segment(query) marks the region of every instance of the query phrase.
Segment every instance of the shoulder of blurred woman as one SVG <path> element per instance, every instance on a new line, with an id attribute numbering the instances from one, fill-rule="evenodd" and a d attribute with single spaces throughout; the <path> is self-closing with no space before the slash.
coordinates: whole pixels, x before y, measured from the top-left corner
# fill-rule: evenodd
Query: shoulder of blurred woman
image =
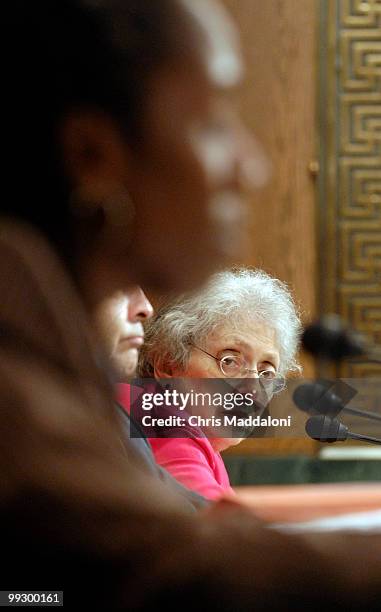
<path id="1" fill-rule="evenodd" d="M 16 343 L 25 350 L 29 347 L 31 351 L 71 371 L 73 375 L 80 371 L 84 378 L 98 378 L 92 337 L 83 306 L 72 281 L 56 253 L 42 235 L 27 225 L 3 217 L 0 221 L 0 294 L 2 298 L 0 304 L 0 326 L 3 342 L 7 341 L 9 346 Z"/>

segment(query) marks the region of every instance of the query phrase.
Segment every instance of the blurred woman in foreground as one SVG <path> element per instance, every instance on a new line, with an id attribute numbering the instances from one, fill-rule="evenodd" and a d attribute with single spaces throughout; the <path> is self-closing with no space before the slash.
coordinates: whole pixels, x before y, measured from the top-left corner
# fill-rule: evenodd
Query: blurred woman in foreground
<path id="1" fill-rule="evenodd" d="M 11 36 L 12 61 L 3 75 L 7 120 L 2 137 L 7 165 L 4 175 L 9 188 L 1 200 L 0 253 L 0 372 L 2 481 L 1 486 L 3 553 L 9 561 L 3 579 L 12 586 L 16 574 L 26 588 L 62 584 L 67 598 L 77 581 L 82 583 L 83 600 L 91 601 L 89 584 L 97 584 L 96 602 L 124 597 L 126 593 L 126 566 L 143 540 L 150 543 L 140 553 L 148 560 L 165 553 L 165 546 L 182 546 L 176 534 L 157 540 L 158 527 L 185 513 L 185 501 L 136 469 L 141 466 L 132 445 L 126 447 L 113 403 L 108 364 L 87 316 L 104 300 L 136 282 L 161 291 L 197 286 L 241 242 L 242 190 L 248 178 L 261 182 L 263 174 L 249 135 L 244 130 L 224 94 L 239 82 L 242 68 L 236 32 L 223 10 L 206 2 L 133 0 L 39 0 L 8 3 L 4 8 L 3 30 Z M 139 582 L 127 582 L 130 603 L 149 597 L 143 574 Z M 108 567 L 107 559 L 122 559 L 124 580 L 120 587 Z"/>

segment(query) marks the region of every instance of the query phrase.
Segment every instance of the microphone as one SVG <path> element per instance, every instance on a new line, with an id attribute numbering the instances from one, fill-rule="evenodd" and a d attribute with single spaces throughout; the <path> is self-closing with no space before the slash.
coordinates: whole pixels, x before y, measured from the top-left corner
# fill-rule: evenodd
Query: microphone
<path id="1" fill-rule="evenodd" d="M 338 441 L 344 441 L 348 439 L 364 441 L 364 442 L 381 445 L 381 439 L 354 433 L 349 431 L 349 429 L 337 419 L 324 415 L 315 415 L 308 419 L 305 426 L 305 430 L 308 436 L 317 441 L 332 443 Z"/>
<path id="2" fill-rule="evenodd" d="M 348 358 L 361 357 L 369 357 L 370 360 L 381 364 L 381 351 L 376 347 L 367 344 L 365 337 L 358 333 L 346 328 L 344 324 L 338 315 L 326 315 L 325 317 L 307 327 L 302 335 L 302 345 L 305 350 L 315 356 L 338 362 Z"/>
<path id="3" fill-rule="evenodd" d="M 344 383 L 339 384 L 341 394 L 345 393 L 345 398 L 334 392 L 337 385 L 333 385 L 328 381 L 313 383 L 304 383 L 298 386 L 294 391 L 293 396 L 293 400 L 296 406 L 301 410 L 312 415 L 325 415 L 334 418 L 341 412 L 355 416 L 361 417 L 380 422 L 381 420 L 381 415 L 377 413 L 346 407 L 346 404 L 356 395 L 356 391 Z"/>
<path id="4" fill-rule="evenodd" d="M 337 361 L 350 357 L 362 356 L 366 354 L 366 349 L 365 340 L 361 335 L 351 331 L 346 328 L 338 315 L 326 315 L 318 321 L 308 326 L 303 333 L 302 338 L 302 345 L 307 351 L 316 356 L 323 357 Z"/>

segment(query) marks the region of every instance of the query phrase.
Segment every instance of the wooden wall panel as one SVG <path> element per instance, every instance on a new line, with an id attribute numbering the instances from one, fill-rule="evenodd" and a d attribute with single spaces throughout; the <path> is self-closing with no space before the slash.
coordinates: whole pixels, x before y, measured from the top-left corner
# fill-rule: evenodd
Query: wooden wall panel
<path id="1" fill-rule="evenodd" d="M 243 117 L 264 148 L 272 164 L 272 176 L 267 186 L 252 196 L 251 211 L 252 243 L 249 264 L 261 267 L 291 284 L 307 320 L 316 313 L 316 184 L 315 167 L 317 151 L 316 125 L 317 55 L 316 47 L 318 10 L 315 0 L 224 0 L 242 30 L 244 51 L 247 61 L 247 72 L 245 81 L 237 96 Z M 312 374 L 312 367 L 307 362 L 307 375 Z"/>
<path id="2" fill-rule="evenodd" d="M 235 18 L 242 32 L 244 52 L 247 62 L 247 72 L 244 84 L 237 93 L 237 98 L 244 120 L 263 145 L 272 165 L 272 176 L 267 186 L 251 198 L 251 224 L 252 232 L 251 253 L 247 264 L 260 267 L 290 284 L 307 321 L 316 315 L 317 271 L 318 257 L 316 247 L 317 238 L 316 219 L 317 179 L 316 175 L 317 143 L 316 119 L 318 3 L 314 0 L 225 0 L 225 4 Z M 316 444 L 307 440 L 262 440 L 248 440 L 229 452 L 261 452 L 265 453 L 314 452 Z M 314 364 L 303 355 L 304 377 L 313 377 Z"/>
<path id="3" fill-rule="evenodd" d="M 337 312 L 353 328 L 368 335 L 375 344 L 381 345 L 381 0 L 321 0 L 322 17 L 321 40 L 321 101 L 320 106 L 322 153 L 322 171 L 320 212 L 321 244 L 325 245 L 321 271 L 321 302 L 323 312 Z M 343 366 L 336 372 L 342 376 L 357 378 L 381 374 L 381 367 L 371 363 L 362 362 Z"/>

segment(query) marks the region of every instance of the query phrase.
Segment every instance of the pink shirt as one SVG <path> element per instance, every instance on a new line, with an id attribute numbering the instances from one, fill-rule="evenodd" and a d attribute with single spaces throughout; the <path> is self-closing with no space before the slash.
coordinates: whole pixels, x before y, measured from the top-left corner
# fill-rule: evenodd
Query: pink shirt
<path id="1" fill-rule="evenodd" d="M 227 493 L 233 493 L 225 466 L 220 453 L 216 452 L 207 438 L 150 438 L 149 440 L 155 456 L 156 461 L 185 486 L 199 493 L 209 499 L 216 499 Z"/>
<path id="2" fill-rule="evenodd" d="M 157 463 L 167 470 L 171 475 L 185 486 L 199 493 L 209 499 L 216 499 L 227 493 L 234 493 L 230 485 L 229 478 L 224 463 L 220 454 L 214 450 L 209 440 L 205 437 L 191 437 L 186 438 L 148 438 Z M 129 413 L 130 407 L 130 385 L 120 383 L 117 387 L 117 399 Z"/>

